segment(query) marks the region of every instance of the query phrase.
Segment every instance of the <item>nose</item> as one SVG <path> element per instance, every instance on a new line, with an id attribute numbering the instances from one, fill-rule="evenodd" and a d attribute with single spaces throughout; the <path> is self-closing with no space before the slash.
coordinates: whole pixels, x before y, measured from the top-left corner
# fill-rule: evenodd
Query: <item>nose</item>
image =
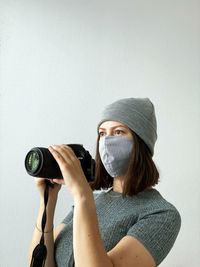
<path id="1" fill-rule="evenodd" d="M 106 132 L 106 136 L 113 136 L 113 132 L 112 129 L 108 129 Z"/>

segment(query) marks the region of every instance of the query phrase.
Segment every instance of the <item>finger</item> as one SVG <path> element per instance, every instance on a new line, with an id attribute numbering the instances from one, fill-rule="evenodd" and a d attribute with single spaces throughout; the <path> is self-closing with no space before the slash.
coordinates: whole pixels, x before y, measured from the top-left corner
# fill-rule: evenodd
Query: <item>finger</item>
<path id="1" fill-rule="evenodd" d="M 81 157 L 75 154 L 75 152 L 70 146 L 66 145 L 64 145 L 67 150 L 68 150 L 69 154 L 67 155 L 70 155 L 72 160 L 74 160 L 74 159 L 78 161 L 79 162 Z"/>
<path id="2" fill-rule="evenodd" d="M 77 156 L 76 155 L 73 149 L 72 150 L 72 146 L 71 148 L 70 146 L 65 144 L 64 146 L 66 147 L 73 156 Z"/>
<path id="3" fill-rule="evenodd" d="M 64 144 L 62 144 L 61 147 L 62 148 L 66 151 L 68 151 L 71 156 L 75 156 L 76 158 L 76 156 L 73 149 L 68 145 Z"/>
<path id="4" fill-rule="evenodd" d="M 53 179 L 46 179 L 49 180 L 53 185 L 54 183 Z"/>
<path id="5" fill-rule="evenodd" d="M 61 145 L 60 144 L 59 148 L 62 154 L 62 151 L 64 153 L 63 156 L 65 156 L 66 155 L 68 159 L 71 159 L 72 160 L 76 157 L 72 149 L 70 148 L 72 147 L 70 147 L 65 144 Z"/>
<path id="6" fill-rule="evenodd" d="M 65 145 L 52 145 L 52 146 L 57 152 L 61 154 L 61 155 L 66 161 L 66 162 L 70 163 L 75 161 L 76 159 L 77 161 L 77 158 L 75 154 L 71 148 L 69 146 Z"/>
<path id="7" fill-rule="evenodd" d="M 64 185 L 65 183 L 64 179 L 53 179 L 53 182 L 60 185 Z"/>
<path id="8" fill-rule="evenodd" d="M 66 161 L 63 157 L 62 154 L 64 154 L 60 152 L 57 146 L 49 146 L 49 148 L 48 148 L 51 153 L 57 162 L 60 167 L 67 162 Z"/>
<path id="9" fill-rule="evenodd" d="M 63 150 L 67 149 L 60 146 L 54 145 L 49 147 L 49 150 L 52 154 L 54 158 L 57 162 L 61 170 L 62 174 L 63 174 L 67 171 L 69 171 L 71 167 L 76 165 L 76 161 L 79 161 L 75 158 L 70 158 L 70 157 L 67 151 L 63 151 Z"/>

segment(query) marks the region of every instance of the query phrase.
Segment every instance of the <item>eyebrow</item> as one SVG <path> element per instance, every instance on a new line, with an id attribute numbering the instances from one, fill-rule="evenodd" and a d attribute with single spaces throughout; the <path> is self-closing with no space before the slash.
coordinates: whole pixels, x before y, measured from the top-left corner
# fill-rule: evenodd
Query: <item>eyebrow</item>
<path id="1" fill-rule="evenodd" d="M 114 129 L 118 127 L 122 127 L 127 129 L 129 127 L 122 125 L 115 125 L 117 126 L 110 127 L 110 129 Z M 101 129 L 102 130 L 106 130 L 106 128 L 99 127 L 99 131 Z"/>

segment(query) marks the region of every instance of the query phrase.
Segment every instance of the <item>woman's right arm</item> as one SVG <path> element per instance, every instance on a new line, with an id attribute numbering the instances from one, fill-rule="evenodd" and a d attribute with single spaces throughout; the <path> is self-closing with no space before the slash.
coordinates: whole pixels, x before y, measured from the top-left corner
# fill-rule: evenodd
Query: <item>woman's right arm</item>
<path id="1" fill-rule="evenodd" d="M 57 235 L 62 230 L 63 226 L 64 225 L 60 225 L 56 228 L 55 232 L 53 228 L 54 215 L 57 199 L 58 192 L 61 186 L 56 184 L 55 183 L 54 188 L 50 188 L 49 193 L 49 197 L 46 209 L 47 218 L 45 227 L 44 232 L 45 230 L 45 244 L 47 248 L 47 257 L 45 263 L 45 267 L 56 267 L 56 265 L 54 257 L 54 242 L 55 238 L 54 233 Z M 44 210 L 44 199 L 43 199 L 45 184 L 44 180 L 40 178 L 36 178 L 35 181 L 40 193 L 40 202 L 39 209 L 36 221 L 36 223 L 31 242 L 29 252 L 29 267 L 30 265 L 33 251 L 35 247 L 39 244 L 42 233 L 41 224 L 43 214 Z"/>

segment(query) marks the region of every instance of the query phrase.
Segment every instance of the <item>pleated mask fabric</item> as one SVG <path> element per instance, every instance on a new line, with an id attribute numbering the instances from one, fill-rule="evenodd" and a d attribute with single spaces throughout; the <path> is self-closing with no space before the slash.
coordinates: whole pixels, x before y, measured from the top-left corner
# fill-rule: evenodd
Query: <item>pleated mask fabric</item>
<path id="1" fill-rule="evenodd" d="M 127 170 L 129 162 L 133 147 L 133 140 L 126 137 L 118 136 L 106 136 L 99 139 L 99 152 L 101 160 L 106 170 L 111 177 L 116 177 L 121 176 L 125 174 Z"/>

